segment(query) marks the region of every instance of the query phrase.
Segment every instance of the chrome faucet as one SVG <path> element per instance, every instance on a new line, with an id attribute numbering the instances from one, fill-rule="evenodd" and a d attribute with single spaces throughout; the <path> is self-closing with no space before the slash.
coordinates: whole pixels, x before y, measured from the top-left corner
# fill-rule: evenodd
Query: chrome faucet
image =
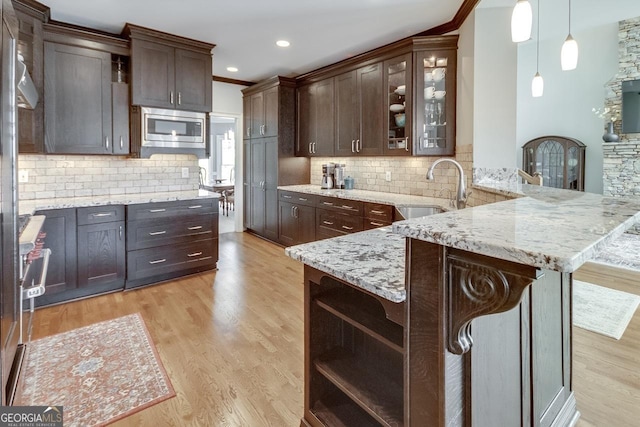
<path id="1" fill-rule="evenodd" d="M 466 203 L 468 195 L 466 191 L 465 183 L 464 174 L 462 167 L 458 162 L 452 159 L 446 158 L 440 158 L 433 163 L 428 170 L 426 177 L 427 180 L 434 180 L 433 172 L 434 168 L 440 163 L 445 162 L 449 162 L 454 164 L 458 170 L 459 174 L 458 188 L 456 195 L 456 205 L 457 209 L 462 209 L 466 207 Z"/>

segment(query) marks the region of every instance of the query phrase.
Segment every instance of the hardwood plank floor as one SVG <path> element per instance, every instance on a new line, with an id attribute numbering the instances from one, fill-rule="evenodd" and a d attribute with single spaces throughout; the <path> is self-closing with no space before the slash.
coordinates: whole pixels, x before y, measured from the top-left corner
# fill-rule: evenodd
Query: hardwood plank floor
<path id="1" fill-rule="evenodd" d="M 108 295 L 38 310 L 34 319 L 34 339 L 137 312 L 142 314 L 177 394 L 175 398 L 162 402 L 118 422 L 116 426 L 209 426 L 258 427 L 263 426 L 298 427 L 303 411 L 303 308 L 302 265 L 285 256 L 282 248 L 246 233 L 221 234 L 219 270 L 138 290 Z M 636 313 L 622 339 L 618 341 L 574 327 L 574 387 L 582 415 L 578 427 L 635 426 L 640 418 L 640 314 Z M 640 294 L 640 276 L 588 264 L 576 273 L 575 278 L 630 292 Z"/>

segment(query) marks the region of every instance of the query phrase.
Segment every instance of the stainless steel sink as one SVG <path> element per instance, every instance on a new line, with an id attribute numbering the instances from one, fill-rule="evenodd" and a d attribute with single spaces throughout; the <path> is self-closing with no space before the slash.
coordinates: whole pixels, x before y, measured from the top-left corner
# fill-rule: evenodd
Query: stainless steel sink
<path id="1" fill-rule="evenodd" d="M 438 206 L 400 206 L 395 208 L 396 210 L 396 219 L 408 219 L 422 217 L 436 214 L 444 212 L 444 209 Z"/>

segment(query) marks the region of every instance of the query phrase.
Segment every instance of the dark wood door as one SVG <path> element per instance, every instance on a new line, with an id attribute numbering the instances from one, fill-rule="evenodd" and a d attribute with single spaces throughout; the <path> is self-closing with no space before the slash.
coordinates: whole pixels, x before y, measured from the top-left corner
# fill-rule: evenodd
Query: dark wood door
<path id="1" fill-rule="evenodd" d="M 314 121 L 312 117 L 311 97 L 313 89 L 312 84 L 298 89 L 297 94 L 298 98 L 297 107 L 298 122 L 296 152 L 296 156 L 310 156 L 312 149 L 312 143 L 315 138 L 315 128 L 313 125 Z"/>
<path id="2" fill-rule="evenodd" d="M 357 96 L 357 75 L 355 70 L 335 77 L 335 121 L 336 125 L 335 134 L 335 155 L 340 156 L 350 156 L 355 154 L 355 144 L 359 137 L 358 113 Z"/>
<path id="3" fill-rule="evenodd" d="M 133 40 L 131 65 L 132 69 L 132 105 L 139 105 L 164 108 L 174 108 L 176 95 L 175 90 L 175 49 L 167 45 L 140 40 Z"/>
<path id="4" fill-rule="evenodd" d="M 244 97 L 243 100 L 243 139 L 251 139 L 251 101 L 250 97 Z"/>
<path id="5" fill-rule="evenodd" d="M 46 233 L 45 242 L 45 247 L 51 249 L 51 253 L 45 286 L 46 292 L 44 296 L 35 299 L 37 305 L 40 305 L 43 297 L 77 288 L 77 249 L 76 208 L 70 209 L 49 210 L 36 212 L 37 215 L 45 215 L 46 217 L 42 231 Z"/>
<path id="6" fill-rule="evenodd" d="M 212 62 L 211 55 L 204 54 L 183 49 L 175 49 L 175 87 L 176 93 L 174 103 L 177 109 L 192 111 L 209 112 L 212 110 Z"/>
<path id="7" fill-rule="evenodd" d="M 296 209 L 295 212 L 297 221 L 296 238 L 296 244 L 308 243 L 316 240 L 315 230 L 316 232 L 316 218 L 315 207 L 300 205 L 296 205 Z"/>
<path id="8" fill-rule="evenodd" d="M 312 124 L 315 128 L 315 136 L 313 150 L 313 155 L 318 156 L 330 156 L 334 154 L 334 82 L 333 78 L 315 83 L 312 98 L 312 116 L 314 120 Z"/>
<path id="9" fill-rule="evenodd" d="M 125 83 L 112 83 L 112 121 L 113 129 L 112 134 L 113 136 L 112 153 L 124 155 L 129 153 L 130 142 L 129 133 L 129 85 Z"/>
<path id="10" fill-rule="evenodd" d="M 264 138 L 263 147 L 264 145 L 264 183 L 263 187 L 264 199 L 264 216 L 265 214 L 263 236 L 273 241 L 277 241 L 278 237 L 278 196 L 277 192 L 278 180 L 278 137 L 271 137 L 269 138 Z"/>
<path id="11" fill-rule="evenodd" d="M 249 203 L 246 207 L 249 211 L 249 223 L 252 230 L 262 235 L 265 228 L 265 141 L 263 138 L 251 139 L 250 148 L 250 198 Z"/>
<path id="12" fill-rule="evenodd" d="M 78 263 L 78 287 L 83 288 L 99 286 L 101 291 L 105 291 L 104 287 L 109 286 L 114 290 L 124 287 L 125 275 L 125 242 L 124 221 L 102 223 L 78 226 L 77 231 Z"/>
<path id="13" fill-rule="evenodd" d="M 279 104 L 279 87 L 274 87 L 264 91 L 264 119 L 263 136 L 268 137 L 278 136 L 278 126 Z"/>
<path id="14" fill-rule="evenodd" d="M 383 63 L 377 63 L 357 70 L 358 101 L 360 113 L 359 115 L 360 135 L 360 140 L 356 148 L 357 154 L 364 155 L 373 155 L 382 154 L 385 138 L 384 133 L 387 115 L 386 112 L 386 100 L 383 91 Z"/>
<path id="15" fill-rule="evenodd" d="M 109 154 L 112 150 L 111 54 L 79 47 L 45 42 L 45 53 L 45 146 L 48 153 L 62 154 L 66 153 L 79 154 Z"/>
<path id="16" fill-rule="evenodd" d="M 295 216 L 295 209 L 296 205 L 286 202 L 279 202 L 279 241 L 282 245 L 289 246 L 295 245 L 297 240 L 297 222 Z"/>
<path id="17" fill-rule="evenodd" d="M 250 119 L 251 117 L 250 126 L 250 138 L 257 138 L 262 137 L 262 130 L 264 122 L 264 92 L 260 92 L 250 96 L 251 110 Z"/>

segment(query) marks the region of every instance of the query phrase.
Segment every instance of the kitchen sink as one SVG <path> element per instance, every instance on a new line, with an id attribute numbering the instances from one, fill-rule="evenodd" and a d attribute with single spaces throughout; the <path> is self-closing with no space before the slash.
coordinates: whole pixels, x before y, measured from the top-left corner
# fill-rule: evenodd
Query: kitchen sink
<path id="1" fill-rule="evenodd" d="M 409 219 L 421 217 L 428 216 L 444 212 L 445 210 L 438 206 L 398 206 L 395 208 L 396 212 L 396 217 L 398 220 L 405 219 Z"/>

